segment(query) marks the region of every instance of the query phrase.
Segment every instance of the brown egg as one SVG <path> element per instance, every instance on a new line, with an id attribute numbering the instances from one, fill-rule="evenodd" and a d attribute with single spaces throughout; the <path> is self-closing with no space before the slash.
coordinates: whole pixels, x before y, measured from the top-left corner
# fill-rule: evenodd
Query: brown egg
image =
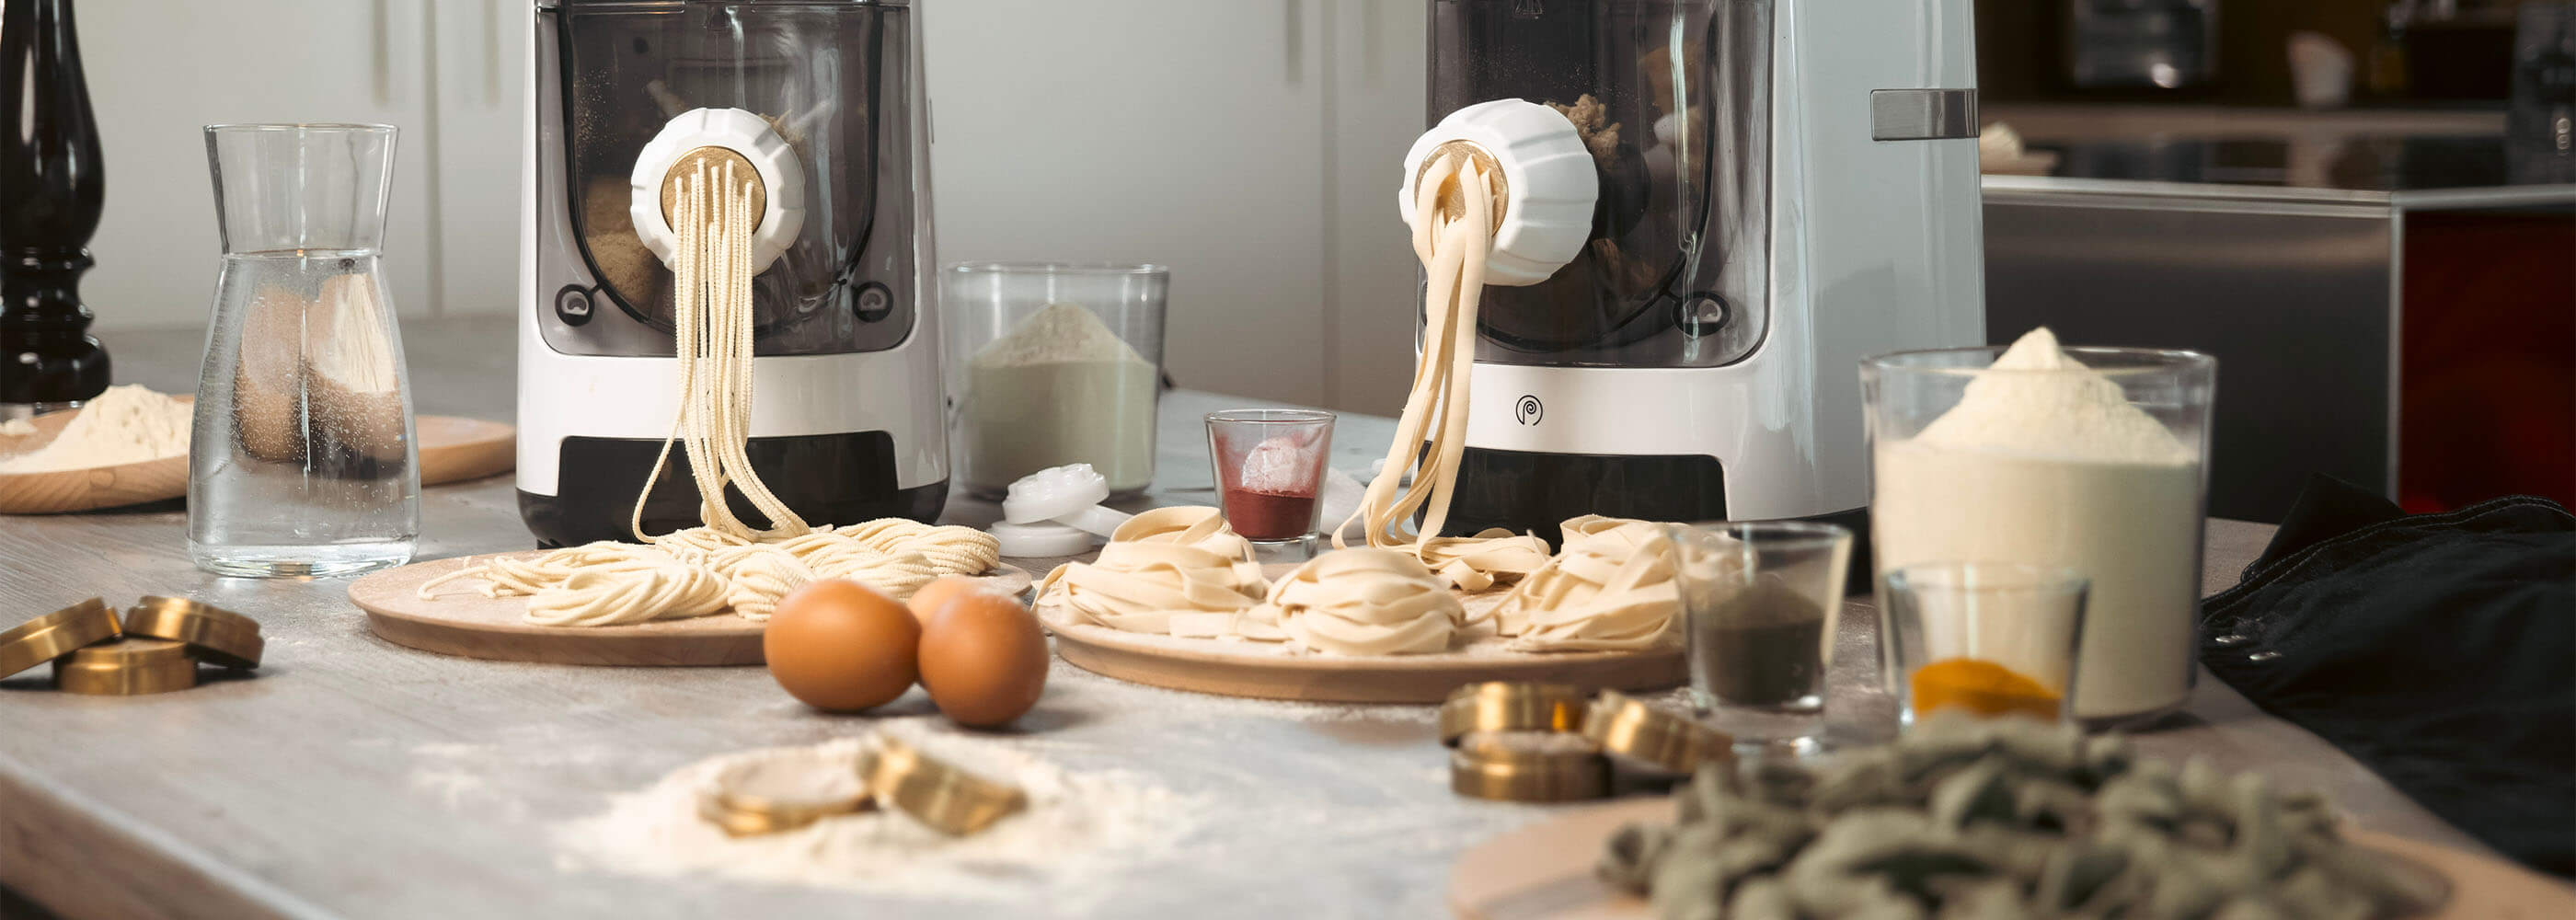
<path id="1" fill-rule="evenodd" d="M 1011 597 L 992 591 L 961 591 L 937 610 L 921 640 L 919 664 L 922 683 L 939 711 L 963 726 L 989 728 L 1007 724 L 1033 708 L 1043 693 L 1050 655 L 1041 627 L 1030 611 Z"/>
<path id="2" fill-rule="evenodd" d="M 876 707 L 900 697 L 916 680 L 921 629 L 905 606 L 875 589 L 848 580 L 830 579 L 814 582 L 787 595 L 779 603 L 763 634 L 764 653 L 771 676 L 794 697 L 812 706 L 829 711 L 855 711 Z"/>
<path id="3" fill-rule="evenodd" d="M 958 575 L 950 575 L 938 578 L 919 589 L 909 600 L 908 606 L 917 620 L 926 630 L 932 621 L 934 613 L 960 592 L 988 590 L 983 582 L 975 578 Z"/>

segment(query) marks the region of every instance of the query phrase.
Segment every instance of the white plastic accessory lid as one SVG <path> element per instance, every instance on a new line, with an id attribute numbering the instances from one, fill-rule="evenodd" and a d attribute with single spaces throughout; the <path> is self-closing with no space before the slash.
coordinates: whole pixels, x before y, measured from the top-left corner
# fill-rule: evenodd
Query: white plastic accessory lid
<path id="1" fill-rule="evenodd" d="M 1522 287 L 1542 282 L 1577 256 L 1589 238 L 1600 181 L 1595 163 L 1572 122 L 1552 108 L 1518 99 L 1498 99 L 1456 110 L 1418 138 L 1406 156 L 1398 209 L 1409 227 L 1415 225 L 1416 182 L 1438 148 L 1453 142 L 1467 142 L 1491 157 L 1502 172 L 1506 200 L 1488 259 L 1486 284 Z"/>
<path id="2" fill-rule="evenodd" d="M 987 532 L 997 539 L 999 555 L 1016 558 L 1072 556 L 1090 551 L 1093 547 L 1094 535 L 1077 528 L 1051 522 L 1024 524 L 1001 521 L 991 525 Z"/>
<path id="3" fill-rule="evenodd" d="M 1107 499 L 1110 491 L 1105 478 L 1090 464 L 1079 463 L 1043 469 L 1020 478 L 1009 486 L 1002 505 L 1005 521 L 1022 524 L 1042 522 L 1077 514 Z"/>
<path id="4" fill-rule="evenodd" d="M 667 265 L 677 257 L 678 241 L 663 212 L 662 189 L 674 165 L 693 150 L 716 146 L 740 155 L 752 165 L 762 185 L 765 203 L 754 227 L 750 262 L 753 273 L 764 270 L 794 242 L 803 224 L 804 175 L 796 153 L 763 116 L 739 108 L 697 108 L 674 117 L 641 151 L 631 175 L 630 218 L 641 241 Z"/>

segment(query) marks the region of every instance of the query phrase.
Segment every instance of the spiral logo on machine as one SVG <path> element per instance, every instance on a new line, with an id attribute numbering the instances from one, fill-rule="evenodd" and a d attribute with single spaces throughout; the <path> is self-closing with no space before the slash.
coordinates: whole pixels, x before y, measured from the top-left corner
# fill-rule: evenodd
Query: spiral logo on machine
<path id="1" fill-rule="evenodd" d="M 1515 407 L 1515 419 L 1524 426 L 1533 426 L 1539 423 L 1543 416 L 1544 408 L 1542 403 L 1536 396 L 1525 394 L 1517 400 Z"/>

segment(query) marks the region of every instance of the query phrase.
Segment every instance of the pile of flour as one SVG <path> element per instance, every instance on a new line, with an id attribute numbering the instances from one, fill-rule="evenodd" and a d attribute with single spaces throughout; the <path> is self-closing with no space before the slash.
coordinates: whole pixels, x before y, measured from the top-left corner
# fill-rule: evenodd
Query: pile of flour
<path id="1" fill-rule="evenodd" d="M 191 437 L 192 406 L 138 385 L 114 385 L 83 405 L 78 414 L 50 441 L 36 450 L 0 457 L 0 473 L 33 473 L 110 466 L 186 455 Z M 0 430 L 0 434 L 33 434 L 31 424 L 22 431 Z"/>
<path id="2" fill-rule="evenodd" d="M 1878 572 L 1924 562 L 2013 562 L 2072 567 L 2092 580 L 2076 676 L 2074 710 L 2083 719 L 2108 718 L 2151 712 L 2184 702 L 2194 671 L 2194 643 L 2203 509 L 2200 455 L 2162 423 L 2128 401 L 2119 384 L 2065 354 L 2047 328 L 2027 333 L 1967 385 L 1960 401 L 1914 437 L 1877 444 L 1872 515 Z M 1935 658 L 1973 651 L 1932 649 Z"/>
<path id="3" fill-rule="evenodd" d="M 553 835 L 565 868 L 660 876 L 711 875 L 746 881 L 798 884 L 921 897 L 1014 899 L 1042 890 L 1064 892 L 1067 884 L 1096 876 L 1114 876 L 1122 866 L 1176 857 L 1182 838 L 1200 829 L 1207 804 L 1123 771 L 1077 773 L 1058 768 L 1003 742 L 950 734 L 900 732 L 902 739 L 926 754 L 984 777 L 1019 786 L 1029 798 L 1026 809 L 968 837 L 949 837 L 894 810 L 880 809 L 831 818 L 785 833 L 733 838 L 698 816 L 699 801 L 727 770 L 767 763 L 851 771 L 873 747 L 873 738 L 844 739 L 813 747 L 768 749 L 711 758 L 677 770 L 649 788 L 615 798 L 606 813 L 558 827 Z"/>
<path id="4" fill-rule="evenodd" d="M 961 434 L 969 487 L 998 495 L 1017 479 L 1042 468 L 1089 462 L 1116 492 L 1144 489 L 1151 477 L 1158 370 L 1087 309 L 1075 304 L 1055 303 L 1038 310 L 1005 335 L 983 346 L 969 361 Z"/>

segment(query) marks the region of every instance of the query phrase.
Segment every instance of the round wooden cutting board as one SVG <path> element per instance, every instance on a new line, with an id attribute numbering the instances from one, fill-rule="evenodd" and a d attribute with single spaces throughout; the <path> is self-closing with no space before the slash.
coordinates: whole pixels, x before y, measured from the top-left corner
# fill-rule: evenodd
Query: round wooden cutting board
<path id="1" fill-rule="evenodd" d="M 1570 808 L 1559 816 L 1498 836 L 1465 852 L 1452 869 L 1448 899 L 1454 913 L 1469 920 L 1646 920 L 1654 915 L 1645 901 L 1608 887 L 1593 877 L 1593 864 L 1608 836 L 1621 826 L 1636 821 L 1669 822 L 1674 817 L 1670 797 L 1658 796 Z M 2396 858 L 2414 861 L 2449 877 L 2453 901 L 2424 920 L 2559 920 L 2576 916 L 2576 891 L 2515 865 L 2427 843 L 2361 830 L 2349 831 L 2350 840 Z"/>
<path id="2" fill-rule="evenodd" d="M 118 465 L 32 473 L 0 474 L 0 514 L 32 514 L 77 512 L 185 497 L 189 473 L 187 457 L 181 456 Z M 508 471 L 515 466 L 515 428 L 499 422 L 443 416 L 419 416 L 414 423 L 423 486 L 477 479 Z M 35 449 L 48 442 L 79 413 L 77 409 L 45 414 L 32 420 L 37 432 L 16 437 L 0 436 L 0 456 Z M 192 403 L 193 396 L 174 396 L 175 400 Z"/>
<path id="3" fill-rule="evenodd" d="M 390 642 L 430 652 L 492 660 L 615 666 L 722 666 L 763 664 L 762 624 L 727 613 L 630 625 L 594 627 L 556 627 L 527 623 L 525 598 L 486 598 L 471 578 L 443 584 L 431 600 L 421 600 L 416 593 L 423 583 L 494 555 L 422 562 L 369 574 L 354 581 L 347 591 L 352 602 L 367 612 L 370 630 Z M 1017 592 L 1032 583 L 1028 572 L 1006 564 L 983 578 L 1003 590 Z M 532 550 L 500 555 L 528 559 L 543 552 Z"/>
<path id="4" fill-rule="evenodd" d="M 1654 690 L 1672 687 L 1688 679 L 1682 650 L 1678 645 L 1644 651 L 1528 653 L 1505 652 L 1489 644 L 1445 653 L 1383 656 L 1349 656 L 1287 651 L 1281 644 L 1195 639 L 1135 633 L 1071 621 L 1041 604 L 1040 617 L 1057 637 L 1057 652 L 1070 663 L 1102 675 L 1147 685 L 1229 696 L 1319 702 L 1380 703 L 1438 703 L 1463 683 L 1492 680 L 1565 683 L 1586 689 Z M 1465 599 L 1471 612 L 1500 602 L 1499 591 Z"/>

